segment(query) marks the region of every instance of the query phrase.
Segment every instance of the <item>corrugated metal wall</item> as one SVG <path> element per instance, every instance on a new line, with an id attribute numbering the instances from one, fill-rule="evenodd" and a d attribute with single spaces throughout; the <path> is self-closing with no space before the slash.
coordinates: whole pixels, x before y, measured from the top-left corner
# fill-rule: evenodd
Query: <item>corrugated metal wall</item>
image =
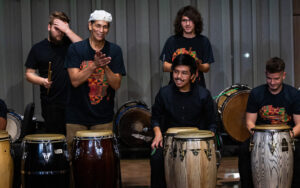
<path id="1" fill-rule="evenodd" d="M 95 9 L 104 9 L 112 13 L 114 19 L 107 39 L 120 45 L 123 51 L 127 75 L 122 81 L 122 87 L 118 91 L 116 100 L 117 108 L 127 101 L 134 99 L 143 99 L 150 107 L 160 86 L 168 81 L 168 74 L 162 73 L 159 55 L 166 40 L 173 32 L 173 21 L 178 10 L 183 6 L 190 4 L 198 8 L 204 18 L 204 35 L 208 36 L 211 41 L 216 62 L 212 64 L 210 72 L 206 75 L 207 85 L 214 96 L 233 83 L 243 83 L 253 87 L 265 82 L 264 71 L 264 63 L 270 56 L 278 56 L 283 58 L 287 64 L 286 69 L 288 76 L 285 82 L 294 85 L 293 43 L 292 0 L 0 0 L 0 98 L 4 99 L 9 107 L 22 114 L 26 104 L 33 101 L 39 105 L 39 88 L 28 83 L 24 78 L 24 64 L 29 51 L 33 44 L 47 37 L 47 26 L 49 13 L 55 10 L 60 10 L 65 12 L 71 17 L 71 28 L 84 38 L 88 37 L 87 21 L 91 12 Z M 40 117 L 40 108 L 37 104 L 36 116 Z"/>

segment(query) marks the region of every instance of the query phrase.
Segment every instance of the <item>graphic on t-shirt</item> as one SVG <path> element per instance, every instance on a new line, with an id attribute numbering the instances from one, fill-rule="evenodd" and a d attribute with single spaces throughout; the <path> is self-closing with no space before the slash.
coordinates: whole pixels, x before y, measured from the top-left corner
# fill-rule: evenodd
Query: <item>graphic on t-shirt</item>
<path id="1" fill-rule="evenodd" d="M 89 96 L 91 104 L 95 105 L 101 102 L 101 101 L 107 94 L 108 83 L 104 73 L 104 69 L 100 68 L 97 68 L 90 76 L 88 79 L 88 85 L 90 89 L 89 94 Z M 85 61 L 81 63 L 80 69 L 84 69 L 88 67 L 91 63 L 94 63 L 91 61 Z"/>
<path id="2" fill-rule="evenodd" d="M 270 122 L 272 124 L 285 124 L 291 120 L 291 116 L 287 114 L 285 108 L 283 107 L 278 107 L 276 108 L 271 105 L 265 105 L 267 106 L 263 106 L 259 111 L 259 114 L 261 118 L 265 120 Z"/>

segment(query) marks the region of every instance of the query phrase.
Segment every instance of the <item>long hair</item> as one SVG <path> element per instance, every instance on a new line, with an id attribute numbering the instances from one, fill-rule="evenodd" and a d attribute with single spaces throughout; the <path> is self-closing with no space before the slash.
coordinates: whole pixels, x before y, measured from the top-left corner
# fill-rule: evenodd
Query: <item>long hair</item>
<path id="1" fill-rule="evenodd" d="M 192 75 L 196 73 L 197 68 L 195 60 L 193 57 L 187 54 L 180 54 L 179 56 L 178 54 L 172 63 L 172 70 L 174 70 L 176 66 L 183 65 L 188 66 L 190 67 L 190 71 Z"/>
<path id="2" fill-rule="evenodd" d="M 203 30 L 203 23 L 201 15 L 198 10 L 194 7 L 189 5 L 182 8 L 178 11 L 176 18 L 174 22 L 174 31 L 176 35 L 182 35 L 183 33 L 183 29 L 181 25 L 181 20 L 183 16 L 185 16 L 192 20 L 195 26 L 195 33 L 197 34 L 201 34 Z"/>
<path id="3" fill-rule="evenodd" d="M 266 62 L 266 72 L 271 73 L 276 73 L 283 72 L 285 69 L 285 65 L 284 61 L 280 58 L 276 57 L 274 57 L 270 59 Z"/>

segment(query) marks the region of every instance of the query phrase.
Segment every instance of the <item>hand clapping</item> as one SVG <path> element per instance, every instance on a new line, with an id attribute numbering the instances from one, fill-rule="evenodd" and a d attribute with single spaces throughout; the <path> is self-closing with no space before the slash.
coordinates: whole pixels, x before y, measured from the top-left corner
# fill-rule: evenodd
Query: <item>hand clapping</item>
<path id="1" fill-rule="evenodd" d="M 96 67 L 100 67 L 103 68 L 108 64 L 110 63 L 111 59 L 111 57 L 107 57 L 105 54 L 100 51 L 99 51 L 95 53 L 94 60 L 94 65 L 95 63 Z"/>

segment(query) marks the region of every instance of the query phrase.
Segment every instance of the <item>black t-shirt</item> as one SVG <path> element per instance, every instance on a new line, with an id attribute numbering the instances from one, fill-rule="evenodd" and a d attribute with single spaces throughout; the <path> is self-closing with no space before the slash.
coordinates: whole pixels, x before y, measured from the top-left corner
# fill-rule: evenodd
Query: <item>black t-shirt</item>
<path id="1" fill-rule="evenodd" d="M 183 51 L 192 51 L 193 55 L 193 56 L 197 61 L 197 58 L 201 60 L 202 60 L 203 63 L 208 63 L 210 64 L 214 62 L 214 59 L 212 49 L 210 42 L 208 38 L 202 35 L 197 35 L 193 38 L 186 38 L 182 36 L 176 35 L 169 37 L 165 44 L 162 52 L 160 56 L 160 60 L 163 62 L 168 61 L 166 62 L 172 63 L 172 59 L 174 55 L 174 57 Z M 201 86 L 206 87 L 205 83 L 205 79 L 203 74 L 204 73 L 199 71 L 198 76 L 195 83 L 199 83 Z M 172 74 L 170 74 L 170 81 L 173 82 L 172 78 Z"/>
<path id="2" fill-rule="evenodd" d="M 69 78 L 66 70 L 64 66 L 65 57 L 69 46 L 72 42 L 66 37 L 63 38 L 63 44 L 57 45 L 45 39 L 38 43 L 33 46 L 30 51 L 25 64 L 26 68 L 29 68 L 38 70 L 40 76 L 44 78 L 48 78 L 48 72 L 49 62 L 51 62 L 52 78 L 52 85 L 47 96 L 47 90 L 44 86 L 40 86 L 40 96 L 43 103 L 61 104 L 65 104 L 66 100 L 66 96 L 67 87 L 69 83 Z"/>
<path id="3" fill-rule="evenodd" d="M 173 127 L 197 127 L 203 130 L 203 129 L 210 130 L 214 132 L 216 131 L 216 126 L 213 100 L 209 91 L 201 86 L 197 84 L 193 84 L 190 92 L 180 92 L 174 83 L 161 88 L 155 99 L 155 102 L 152 107 L 152 112 L 151 123 L 153 127 L 159 126 L 162 132 L 165 132 L 168 128 Z"/>
<path id="4" fill-rule="evenodd" d="M 70 123 L 86 125 L 93 125 L 107 123 L 112 121 L 114 113 L 113 109 L 114 107 L 114 102 L 115 90 L 110 87 L 107 81 L 106 77 L 102 68 L 98 68 L 88 79 L 88 80 L 79 86 L 75 88 L 73 86 L 69 87 L 67 106 L 66 115 L 66 122 Z M 87 67 L 94 59 L 95 51 L 91 47 L 88 38 L 86 40 L 72 44 L 69 49 L 66 57 L 65 64 L 65 68 L 76 68 L 83 69 Z M 121 48 L 118 45 L 105 41 L 105 44 L 101 52 L 112 58 L 110 63 L 108 65 L 112 72 L 117 73 L 124 75 L 126 74 L 125 70 Z"/>
<path id="5" fill-rule="evenodd" d="M 3 119 L 7 119 L 7 114 L 8 112 L 7 107 L 5 103 L 1 98 L 0 100 L 0 117 L 5 118 Z"/>
<path id="6" fill-rule="evenodd" d="M 281 92 L 275 95 L 274 95 L 268 90 L 268 86 L 269 85 L 265 84 L 252 89 L 248 99 L 247 109 L 246 111 L 250 113 L 257 113 L 257 119 L 256 124 L 286 124 L 294 127 L 293 114 L 300 114 L 300 94 L 297 89 L 289 85 L 283 84 L 283 88 Z"/>

